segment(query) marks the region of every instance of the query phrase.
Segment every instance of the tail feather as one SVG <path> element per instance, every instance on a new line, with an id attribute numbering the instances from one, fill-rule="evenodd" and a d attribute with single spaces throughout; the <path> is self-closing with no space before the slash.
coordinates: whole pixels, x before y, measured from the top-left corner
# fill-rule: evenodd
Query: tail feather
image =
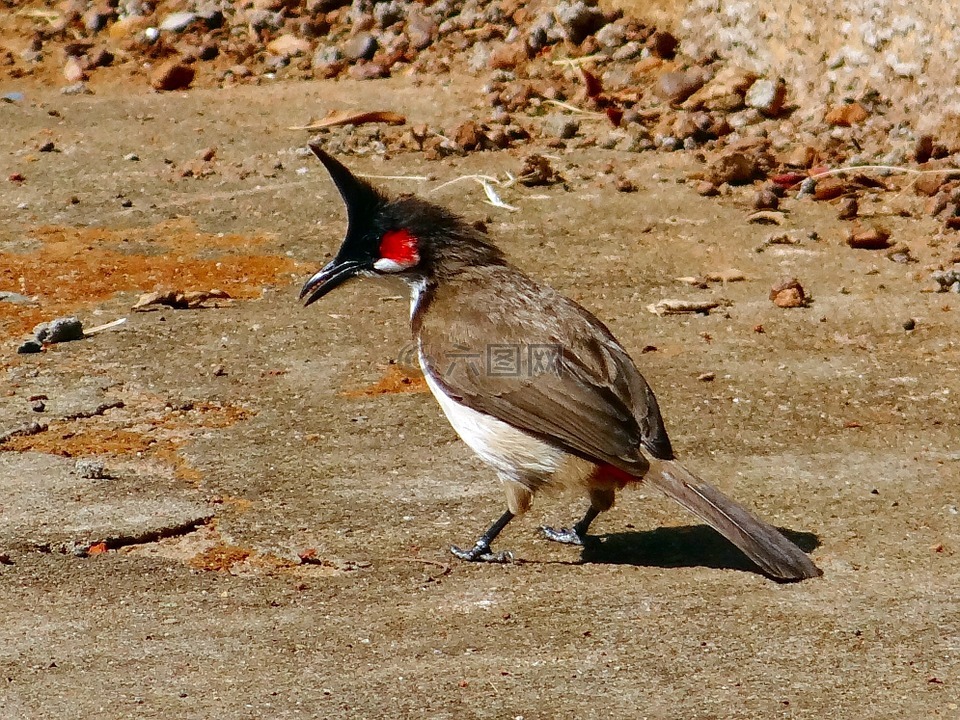
<path id="1" fill-rule="evenodd" d="M 822 572 L 803 551 L 773 527 L 754 516 L 750 511 L 689 471 L 677 462 L 651 459 L 651 467 L 643 480 L 656 488 L 707 523 L 740 549 L 767 574 L 780 580 L 799 580 L 820 576 Z"/>

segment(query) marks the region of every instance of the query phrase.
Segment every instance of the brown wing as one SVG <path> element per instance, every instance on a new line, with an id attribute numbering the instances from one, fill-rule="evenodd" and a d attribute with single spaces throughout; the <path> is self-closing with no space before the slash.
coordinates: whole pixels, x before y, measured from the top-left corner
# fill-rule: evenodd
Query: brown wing
<path id="1" fill-rule="evenodd" d="M 602 323 L 583 308 L 549 288 L 540 286 L 513 268 L 500 266 L 471 270 L 443 284 L 429 296 L 429 312 L 418 312 L 422 358 L 427 370 L 449 394 L 463 404 L 551 442 L 588 459 L 609 463 L 626 471 L 642 473 L 647 465 L 640 451 L 643 445 L 655 456 L 668 460 L 673 455 L 654 395 L 622 347 Z M 505 288 L 503 297 L 495 295 L 492 288 Z"/>

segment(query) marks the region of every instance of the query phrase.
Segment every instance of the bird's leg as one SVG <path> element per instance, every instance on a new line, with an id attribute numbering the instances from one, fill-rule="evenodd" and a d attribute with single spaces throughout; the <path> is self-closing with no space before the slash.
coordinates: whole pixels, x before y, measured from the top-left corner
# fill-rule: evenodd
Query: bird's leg
<path id="1" fill-rule="evenodd" d="M 491 552 L 490 545 L 499 534 L 516 515 L 508 509 L 478 540 L 473 547 L 468 550 L 464 550 L 456 546 L 451 546 L 451 552 L 461 560 L 503 563 L 511 562 L 513 557 L 511 552 L 501 552 L 495 553 Z"/>
<path id="2" fill-rule="evenodd" d="M 581 520 L 574 525 L 573 528 L 565 528 L 557 529 L 543 525 L 541 529 L 546 538 L 550 540 L 567 544 L 583 545 L 583 540 L 591 523 L 602 512 L 592 503 Z"/>

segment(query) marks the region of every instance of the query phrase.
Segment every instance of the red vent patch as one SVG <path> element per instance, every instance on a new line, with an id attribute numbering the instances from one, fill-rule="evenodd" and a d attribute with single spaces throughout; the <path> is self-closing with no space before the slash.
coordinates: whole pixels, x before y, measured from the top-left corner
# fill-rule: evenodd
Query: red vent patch
<path id="1" fill-rule="evenodd" d="M 400 269 L 408 268 L 417 264 L 420 259 L 417 247 L 417 239 L 406 229 L 387 231 L 380 240 L 380 258 L 394 264 Z"/>

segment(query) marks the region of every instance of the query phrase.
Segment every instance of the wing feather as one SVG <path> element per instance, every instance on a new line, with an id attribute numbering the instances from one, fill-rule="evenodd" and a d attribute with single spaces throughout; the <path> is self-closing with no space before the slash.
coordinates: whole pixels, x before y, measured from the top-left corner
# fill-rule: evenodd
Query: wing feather
<path id="1" fill-rule="evenodd" d="M 575 454 L 641 474 L 648 467 L 640 446 L 667 460 L 673 456 L 654 395 L 626 352 L 601 322 L 574 302 L 536 283 L 510 267 L 475 269 L 438 289 L 432 299 L 434 311 L 425 315 L 420 327 L 420 352 L 425 368 L 445 391 L 466 406 L 495 417 L 515 427 L 559 445 Z M 517 360 L 516 372 L 505 372 L 491 363 L 491 354 L 499 347 Z M 510 298 L 492 296 L 490 288 L 505 286 L 511 289 Z M 551 363 L 534 363 L 534 349 L 551 355 Z M 456 312 L 442 312 L 456 300 Z M 483 273 L 506 275 L 500 278 L 483 277 Z"/>

